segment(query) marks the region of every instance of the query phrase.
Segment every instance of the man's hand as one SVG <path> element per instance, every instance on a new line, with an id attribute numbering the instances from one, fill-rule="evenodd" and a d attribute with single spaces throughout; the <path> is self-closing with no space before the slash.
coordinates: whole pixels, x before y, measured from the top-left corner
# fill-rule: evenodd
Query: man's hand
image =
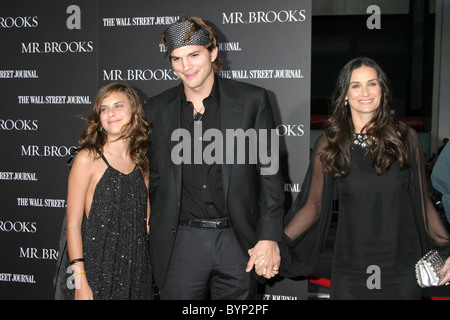
<path id="1" fill-rule="evenodd" d="M 278 245 L 275 241 L 265 240 L 261 240 L 253 248 L 248 251 L 250 258 L 247 264 L 246 272 L 250 272 L 255 266 L 255 272 L 260 276 L 270 279 L 278 274 L 281 260 L 280 253 Z"/>

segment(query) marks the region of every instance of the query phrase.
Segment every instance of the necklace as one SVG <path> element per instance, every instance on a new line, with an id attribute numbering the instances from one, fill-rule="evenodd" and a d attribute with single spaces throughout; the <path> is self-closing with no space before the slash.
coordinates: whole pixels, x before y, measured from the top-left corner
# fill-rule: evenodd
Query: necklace
<path id="1" fill-rule="evenodd" d="M 198 124 L 202 119 L 203 115 L 204 114 L 200 112 L 204 109 L 204 106 L 202 106 L 202 107 L 199 111 L 195 110 L 195 109 L 194 107 L 195 112 L 193 116 L 193 120 L 198 122 L 196 123 Z"/>
<path id="2" fill-rule="evenodd" d="M 201 113 L 196 113 L 193 118 L 193 121 L 197 121 L 198 124 L 202 119 L 203 114 Z"/>
<path id="3" fill-rule="evenodd" d="M 186 100 L 191 103 L 192 103 L 193 111 L 194 111 L 193 120 L 198 122 L 196 123 L 198 123 L 202 120 L 203 114 L 204 113 L 200 113 L 204 110 L 204 106 L 203 104 L 199 111 L 196 110 L 194 106 L 194 105 L 190 99 L 186 96 Z"/>
<path id="4" fill-rule="evenodd" d="M 354 145 L 361 146 L 359 147 L 365 148 L 368 146 L 369 142 L 368 143 L 368 138 L 366 134 L 358 134 L 354 133 L 353 136 L 354 141 Z"/>
<path id="5" fill-rule="evenodd" d="M 202 113 L 201 112 L 203 111 L 204 107 L 203 105 L 202 107 L 198 112 L 193 106 L 193 108 L 195 112 L 193 116 L 194 120 L 197 116 L 201 116 L 200 117 L 204 114 Z"/>

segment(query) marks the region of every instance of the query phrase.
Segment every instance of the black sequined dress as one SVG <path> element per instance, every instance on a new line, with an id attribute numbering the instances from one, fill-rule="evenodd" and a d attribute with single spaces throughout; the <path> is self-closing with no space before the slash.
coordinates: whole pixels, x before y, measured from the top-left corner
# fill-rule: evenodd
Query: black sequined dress
<path id="1" fill-rule="evenodd" d="M 84 216 L 82 226 L 82 234 L 86 273 L 89 284 L 93 292 L 94 300 L 120 300 L 129 299 L 133 300 L 152 299 L 152 275 L 146 229 L 146 219 L 147 189 L 141 172 L 137 166 L 130 174 L 124 174 L 110 166 L 105 157 L 101 155 L 108 167 L 95 188 L 92 204 L 88 218 Z M 74 290 L 68 290 L 69 296 L 73 298 Z"/>

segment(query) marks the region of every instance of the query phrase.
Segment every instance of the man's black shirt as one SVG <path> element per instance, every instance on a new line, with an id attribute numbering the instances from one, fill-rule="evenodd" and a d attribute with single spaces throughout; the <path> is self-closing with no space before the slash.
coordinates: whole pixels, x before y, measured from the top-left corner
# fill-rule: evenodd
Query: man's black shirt
<path id="1" fill-rule="evenodd" d="M 220 96 L 216 79 L 209 96 L 203 100 L 204 109 L 202 115 L 197 115 L 195 120 L 193 116 L 193 104 L 187 100 L 183 90 L 182 89 L 181 109 L 181 128 L 189 131 L 191 139 L 191 164 L 183 163 L 182 176 L 183 183 L 180 219 L 214 219 L 227 217 L 222 182 L 222 168 L 220 163 L 206 164 L 204 161 L 203 152 L 206 146 L 213 141 L 202 141 L 204 132 L 209 129 L 221 129 L 220 102 Z M 202 149 L 201 164 L 194 163 L 194 143 L 202 143 L 201 151 Z M 201 126 L 201 137 L 194 135 L 194 126 Z M 200 132 L 197 128 L 196 132 Z"/>

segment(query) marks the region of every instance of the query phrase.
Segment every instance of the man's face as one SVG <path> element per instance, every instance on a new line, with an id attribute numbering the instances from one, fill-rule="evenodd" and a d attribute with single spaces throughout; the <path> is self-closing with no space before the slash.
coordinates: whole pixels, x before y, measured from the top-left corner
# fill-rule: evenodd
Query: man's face
<path id="1" fill-rule="evenodd" d="M 200 92 L 203 89 L 211 90 L 214 79 L 213 63 L 217 57 L 217 47 L 210 51 L 203 46 L 185 46 L 174 49 L 170 55 L 173 70 L 183 82 L 186 87 L 194 91 Z"/>

